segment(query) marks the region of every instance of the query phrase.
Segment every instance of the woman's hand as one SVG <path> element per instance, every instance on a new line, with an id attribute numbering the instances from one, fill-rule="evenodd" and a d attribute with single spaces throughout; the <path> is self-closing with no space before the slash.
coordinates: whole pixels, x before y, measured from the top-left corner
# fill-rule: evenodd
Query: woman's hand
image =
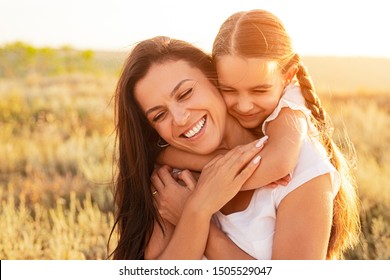
<path id="1" fill-rule="evenodd" d="M 217 156 L 204 167 L 199 178 L 196 188 L 191 196 L 187 201 L 196 202 L 199 206 L 199 210 L 212 215 L 220 209 L 238 193 L 243 185 L 258 167 L 260 162 L 261 157 L 257 154 L 261 151 L 263 145 L 257 145 L 258 141 L 256 141 L 246 145 L 238 146 L 225 154 Z"/>
<path id="2" fill-rule="evenodd" d="M 160 214 L 162 218 L 170 222 L 171 224 L 176 225 L 180 217 L 187 199 L 194 189 L 197 181 L 191 172 L 188 170 L 177 172 L 172 172 L 172 168 L 165 165 L 155 169 L 151 177 L 152 185 L 157 192 L 154 196 Z"/>
<path id="3" fill-rule="evenodd" d="M 256 145 L 257 141 L 249 144 L 237 147 L 225 154 L 217 156 L 205 166 L 200 177 L 201 188 L 199 196 L 203 195 L 209 198 L 205 200 L 213 200 L 212 203 L 201 203 L 210 206 L 217 205 L 211 214 L 216 212 L 238 192 L 244 181 L 248 179 L 257 167 L 260 161 L 260 157 L 255 157 L 263 147 L 263 143 Z M 185 170 L 174 174 L 171 167 L 165 165 L 155 169 L 151 177 L 152 186 L 155 189 L 154 196 L 160 215 L 172 224 L 176 225 L 180 217 L 186 202 L 197 184 L 197 180 L 189 170 Z"/>
<path id="4" fill-rule="evenodd" d="M 256 141 L 247 145 L 236 148 L 229 152 L 223 156 L 219 156 L 213 160 L 204 168 L 197 184 L 191 195 L 187 196 L 189 193 L 180 192 L 183 198 L 182 203 L 177 209 L 184 207 L 175 228 L 171 223 L 166 220 L 166 234 L 161 230 L 156 223 L 146 253 L 148 258 L 153 259 L 186 259 L 193 258 L 197 259 L 201 257 L 205 250 L 210 228 L 211 217 L 239 191 L 242 185 L 251 175 L 258 166 L 260 161 L 259 152 L 262 146 L 256 147 Z M 152 183 L 156 186 L 155 196 L 159 196 L 158 191 L 165 190 L 166 185 L 162 181 L 173 179 L 169 173 L 169 169 L 165 169 L 161 174 L 159 182 L 155 176 Z M 193 185 L 183 175 L 182 180 L 188 185 Z M 172 220 L 176 220 L 178 215 L 174 214 L 168 219 Z M 175 213 L 181 212 L 179 211 L 172 211 Z"/>

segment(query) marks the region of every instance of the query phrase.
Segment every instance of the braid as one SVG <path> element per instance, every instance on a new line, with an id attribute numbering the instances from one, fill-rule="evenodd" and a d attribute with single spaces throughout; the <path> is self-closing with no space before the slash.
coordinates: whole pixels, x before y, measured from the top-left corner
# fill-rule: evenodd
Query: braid
<path id="1" fill-rule="evenodd" d="M 359 218 L 359 212 L 358 208 L 355 182 L 351 175 L 351 166 L 332 139 L 333 126 L 327 116 L 326 112 L 322 107 L 321 102 L 316 92 L 310 76 L 306 68 L 302 63 L 298 55 L 294 55 L 298 66 L 298 70 L 296 76 L 298 80 L 301 90 L 306 102 L 306 106 L 311 110 L 312 121 L 319 133 L 320 140 L 327 152 L 329 159 L 333 165 L 339 172 L 341 179 L 341 186 L 334 200 L 333 213 L 333 219 L 327 255 L 327 259 L 338 259 L 343 257 L 343 252 L 347 249 L 352 247 L 356 244 L 358 233 L 360 229 Z"/>
<path id="2" fill-rule="evenodd" d="M 311 78 L 306 68 L 301 61 L 298 55 L 296 55 L 298 63 L 298 70 L 296 75 L 301 89 L 302 94 L 305 99 L 307 108 L 311 111 L 312 122 L 320 133 L 320 137 L 323 144 L 324 144 L 328 151 L 330 158 L 333 158 L 333 148 L 331 148 L 332 144 L 332 137 L 333 131 L 332 126 L 329 121 L 325 110 L 323 108 L 320 100 L 315 90 L 315 88 Z"/>
<path id="3" fill-rule="evenodd" d="M 320 99 L 318 97 L 315 91 L 314 85 L 310 76 L 307 71 L 306 67 L 300 61 L 298 65 L 297 77 L 304 97 L 306 101 L 308 107 L 312 112 L 313 117 L 320 123 L 326 123 L 326 114 L 321 105 Z"/>

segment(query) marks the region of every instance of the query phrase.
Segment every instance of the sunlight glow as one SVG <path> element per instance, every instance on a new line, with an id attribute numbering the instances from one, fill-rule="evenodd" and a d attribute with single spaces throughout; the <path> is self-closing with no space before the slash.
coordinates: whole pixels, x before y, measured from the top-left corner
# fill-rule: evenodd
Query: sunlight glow
<path id="1" fill-rule="evenodd" d="M 320 2 L 307 0 L 288 1 L 242 0 L 182 1 L 178 0 L 154 1 L 150 0 L 136 1 L 115 0 L 111 1 L 74 0 L 64 1 L 38 0 L 3 0 L 0 4 L 0 44 L 18 40 L 39 46 L 57 46 L 68 45 L 78 48 L 117 50 L 125 50 L 137 41 L 158 35 L 167 35 L 189 41 L 209 51 L 214 37 L 223 21 L 231 14 L 237 11 L 257 8 L 269 10 L 281 18 L 292 37 L 296 48 L 302 55 L 372 56 L 390 57 L 390 40 L 385 29 L 390 25 L 390 18 L 386 14 L 386 1 L 339 1 L 333 0 Z"/>

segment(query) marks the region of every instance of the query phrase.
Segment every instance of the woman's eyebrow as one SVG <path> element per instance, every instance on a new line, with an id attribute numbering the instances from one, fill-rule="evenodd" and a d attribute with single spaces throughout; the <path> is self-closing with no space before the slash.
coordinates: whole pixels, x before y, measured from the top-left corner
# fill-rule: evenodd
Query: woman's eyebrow
<path id="1" fill-rule="evenodd" d="M 173 97 L 183 83 L 190 81 L 194 81 L 191 79 L 183 79 L 174 87 L 170 94 L 170 97 Z M 148 109 L 145 113 L 146 117 L 151 113 L 154 111 L 159 109 L 163 107 L 164 106 L 158 105 Z"/>
<path id="2" fill-rule="evenodd" d="M 148 117 L 148 115 L 154 111 L 159 109 L 163 107 L 164 106 L 159 105 L 157 106 L 155 106 L 149 109 L 145 112 L 146 117 Z"/>
<path id="3" fill-rule="evenodd" d="M 194 81 L 191 79 L 185 79 L 181 81 L 174 87 L 174 88 L 170 94 L 170 97 L 173 97 L 174 95 L 183 83 L 190 81 Z"/>

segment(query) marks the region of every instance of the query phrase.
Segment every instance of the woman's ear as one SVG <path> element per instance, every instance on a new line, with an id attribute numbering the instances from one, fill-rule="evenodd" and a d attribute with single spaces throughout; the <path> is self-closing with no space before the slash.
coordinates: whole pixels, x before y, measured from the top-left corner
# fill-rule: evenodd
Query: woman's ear
<path id="1" fill-rule="evenodd" d="M 286 72 L 284 75 L 284 85 L 287 86 L 292 80 L 296 74 L 298 70 L 298 67 L 296 65 L 292 65 Z"/>

